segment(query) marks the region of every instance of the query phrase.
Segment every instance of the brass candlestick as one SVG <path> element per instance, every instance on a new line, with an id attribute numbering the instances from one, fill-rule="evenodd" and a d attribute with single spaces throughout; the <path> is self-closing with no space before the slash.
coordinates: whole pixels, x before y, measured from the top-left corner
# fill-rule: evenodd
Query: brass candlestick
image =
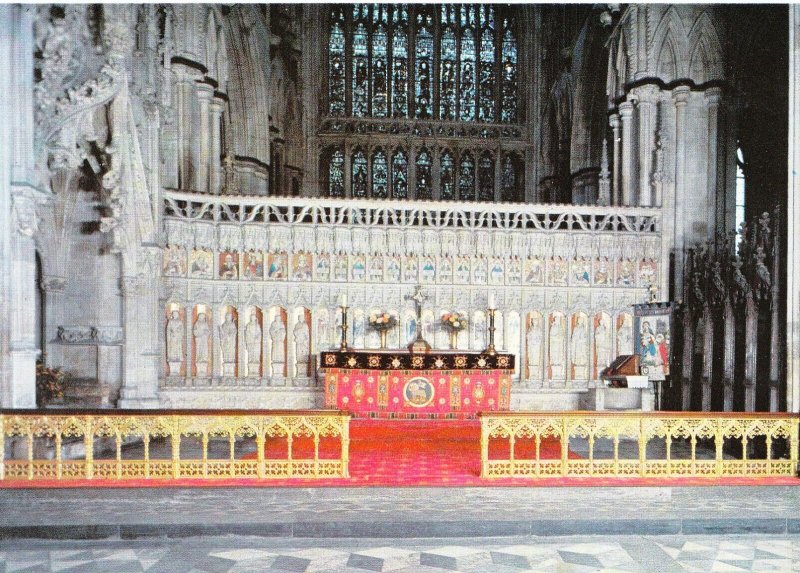
<path id="1" fill-rule="evenodd" d="M 489 327 L 488 325 L 489 337 L 489 344 L 485 351 L 486 354 L 491 355 L 496 355 L 496 350 L 494 342 L 495 329 L 495 317 L 496 309 L 488 309 Z"/>
<path id="2" fill-rule="evenodd" d="M 347 314 L 348 306 L 340 306 L 342 314 L 341 337 L 340 352 L 344 352 L 348 350 L 347 339 Z"/>

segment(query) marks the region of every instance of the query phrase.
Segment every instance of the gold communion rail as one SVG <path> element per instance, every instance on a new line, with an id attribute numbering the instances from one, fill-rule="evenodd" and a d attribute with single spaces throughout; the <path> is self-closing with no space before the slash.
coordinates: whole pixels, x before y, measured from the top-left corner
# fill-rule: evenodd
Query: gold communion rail
<path id="1" fill-rule="evenodd" d="M 313 478 L 348 477 L 350 415 L 336 411 L 195 411 L 112 410 L 57 412 L 7 410 L 0 412 L 0 480 L 79 480 L 267 478 Z M 320 452 L 321 441 L 325 441 L 325 452 Z"/>
<path id="2" fill-rule="evenodd" d="M 507 412 L 481 415 L 481 477 L 486 478 L 523 477 L 530 478 L 561 476 L 584 477 L 663 477 L 796 476 L 798 461 L 798 416 L 788 414 L 638 412 L 624 413 L 571 412 L 559 413 L 535 413 Z"/>

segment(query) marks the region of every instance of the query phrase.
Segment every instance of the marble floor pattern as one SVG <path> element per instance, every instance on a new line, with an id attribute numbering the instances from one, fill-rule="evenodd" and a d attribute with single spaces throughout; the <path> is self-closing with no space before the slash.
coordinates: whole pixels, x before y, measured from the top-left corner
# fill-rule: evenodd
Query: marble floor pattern
<path id="1" fill-rule="evenodd" d="M 692 572 L 703 573 L 747 571 L 768 572 L 800 572 L 800 536 L 729 535 L 707 536 L 598 536 L 581 537 L 450 539 L 446 540 L 292 539 L 269 539 L 230 536 L 173 540 L 169 539 L 85 541 L 0 541 L 0 573 L 284 573 L 351 573 L 382 572 L 405 573 L 564 573 L 617 572 L 668 573 Z"/>

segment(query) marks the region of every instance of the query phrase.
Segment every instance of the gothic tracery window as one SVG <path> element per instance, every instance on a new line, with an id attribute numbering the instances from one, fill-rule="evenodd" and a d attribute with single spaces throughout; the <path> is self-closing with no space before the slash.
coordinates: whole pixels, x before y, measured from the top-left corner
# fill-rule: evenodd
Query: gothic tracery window
<path id="1" fill-rule="evenodd" d="M 443 200 L 450 200 L 455 199 L 454 165 L 453 155 L 446 150 L 442 152 L 440 159 L 441 170 L 440 189 L 440 198 Z"/>
<path id="2" fill-rule="evenodd" d="M 328 195 L 331 197 L 345 197 L 344 170 L 344 152 L 340 149 L 335 149 L 331 155 L 329 163 L 328 178 Z"/>
<path id="3" fill-rule="evenodd" d="M 487 151 L 481 154 L 478 167 L 478 201 L 490 201 L 494 200 L 494 172 L 495 166 L 494 159 L 491 153 Z"/>
<path id="4" fill-rule="evenodd" d="M 401 149 L 396 151 L 392 159 L 392 197 L 395 198 L 403 199 L 408 197 L 408 159 L 406 153 Z"/>
<path id="5" fill-rule="evenodd" d="M 361 150 L 356 150 L 353 155 L 352 164 L 352 196 L 356 198 L 362 198 L 367 197 L 367 163 L 366 154 Z"/>
<path id="6" fill-rule="evenodd" d="M 386 154 L 382 149 L 378 149 L 373 153 L 371 162 L 372 174 L 372 184 L 371 196 L 375 198 L 388 198 L 388 167 Z"/>
<path id="7" fill-rule="evenodd" d="M 432 172 L 431 157 L 428 151 L 424 148 L 417 153 L 416 164 L 416 182 L 415 197 L 418 199 L 432 199 Z"/>
<path id="8" fill-rule="evenodd" d="M 472 155 L 468 152 L 461 155 L 459 171 L 458 187 L 459 191 L 459 199 L 466 201 L 475 201 L 475 163 Z"/>
<path id="9" fill-rule="evenodd" d="M 513 123 L 519 120 L 517 91 L 518 87 L 517 40 L 512 18 L 505 8 L 492 5 L 443 5 L 438 9 L 420 4 L 414 5 L 354 4 L 351 9 L 334 8 L 331 13 L 328 44 L 328 108 L 331 116 L 386 117 Z"/>

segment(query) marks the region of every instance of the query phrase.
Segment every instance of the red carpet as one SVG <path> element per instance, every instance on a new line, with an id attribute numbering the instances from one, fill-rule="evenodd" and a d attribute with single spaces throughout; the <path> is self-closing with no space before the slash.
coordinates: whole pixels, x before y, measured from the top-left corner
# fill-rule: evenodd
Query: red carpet
<path id="1" fill-rule="evenodd" d="M 596 486 L 765 485 L 800 485 L 800 480 L 793 478 L 672 478 L 668 479 L 646 478 L 540 478 L 536 479 L 512 478 L 486 480 L 480 479 L 480 422 L 476 420 L 387 420 L 353 419 L 350 425 L 350 478 L 302 479 L 277 479 L 259 480 L 250 478 L 209 480 L 193 479 L 163 480 L 72 480 L 68 481 L 40 480 L 33 482 L 0 482 L 0 488 L 41 487 L 87 487 L 272 486 L 292 487 L 371 486 Z M 293 458 L 298 459 L 314 458 L 313 439 L 293 440 Z M 287 444 L 285 440 L 267 440 L 265 451 L 266 459 L 286 458 Z M 561 459 L 560 441 L 552 439 L 541 441 L 540 459 Z M 319 447 L 320 459 L 335 459 L 340 456 L 339 440 L 322 439 Z M 533 440 L 516 442 L 515 456 L 518 460 L 535 458 L 535 444 Z M 508 456 L 508 442 L 491 441 L 489 454 L 490 460 Z M 578 460 L 578 455 L 570 451 L 568 457 Z M 245 457 L 252 460 L 256 457 L 254 453 Z"/>

